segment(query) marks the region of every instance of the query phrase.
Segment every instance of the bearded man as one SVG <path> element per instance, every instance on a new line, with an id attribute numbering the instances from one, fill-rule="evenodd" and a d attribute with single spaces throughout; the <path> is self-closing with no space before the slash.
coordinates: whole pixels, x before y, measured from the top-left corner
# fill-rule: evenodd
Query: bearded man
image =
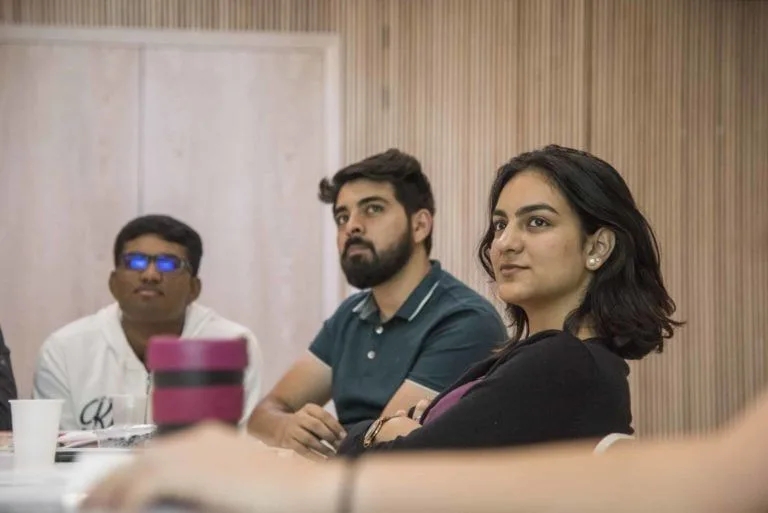
<path id="1" fill-rule="evenodd" d="M 362 290 L 346 299 L 324 324 L 304 355 L 300 357 L 250 415 L 248 431 L 269 445 L 291 449 L 310 458 L 331 456 L 346 435 L 345 426 L 406 410 L 423 400 L 430 400 L 455 381 L 469 366 L 486 357 L 507 338 L 506 328 L 492 304 L 440 267 L 440 263 L 430 258 L 435 207 L 430 184 L 417 159 L 393 148 L 339 170 L 332 179 L 323 179 L 319 186 L 320 201 L 332 205 L 341 265 L 349 285 Z M 338 419 L 323 407 L 332 399 Z"/>

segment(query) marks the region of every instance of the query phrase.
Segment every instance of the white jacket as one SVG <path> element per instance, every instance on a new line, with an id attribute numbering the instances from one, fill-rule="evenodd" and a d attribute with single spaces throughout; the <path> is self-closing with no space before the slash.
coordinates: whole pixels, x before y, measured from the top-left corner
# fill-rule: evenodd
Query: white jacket
<path id="1" fill-rule="evenodd" d="M 54 333 L 43 343 L 35 372 L 33 397 L 64 399 L 60 426 L 62 430 L 96 429 L 108 427 L 112 424 L 110 395 L 126 394 L 149 397 L 150 377 L 145 367 L 128 343 L 120 322 L 121 316 L 119 306 L 115 303 L 91 315 L 72 322 Z M 194 303 L 188 306 L 182 338 L 232 338 L 243 336 L 248 340 L 249 366 L 244 376 L 245 400 L 242 422 L 246 421 L 259 399 L 262 365 L 261 352 L 254 334 L 245 327 L 223 318 L 209 308 Z"/>

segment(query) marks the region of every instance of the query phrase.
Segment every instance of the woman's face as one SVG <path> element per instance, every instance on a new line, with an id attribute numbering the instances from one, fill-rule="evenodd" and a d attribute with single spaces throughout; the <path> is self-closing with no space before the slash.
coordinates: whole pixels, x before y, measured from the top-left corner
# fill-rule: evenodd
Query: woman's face
<path id="1" fill-rule="evenodd" d="M 600 265 L 590 253 L 588 240 L 583 234 L 579 219 L 559 190 L 540 172 L 535 170 L 526 170 L 518 174 L 504 186 L 494 210 L 492 221 L 494 236 L 490 250 L 490 254 L 499 296 L 504 302 L 522 307 L 530 315 L 530 310 L 561 305 L 566 312 L 575 309 L 581 302 L 592 275 L 591 271 Z"/>

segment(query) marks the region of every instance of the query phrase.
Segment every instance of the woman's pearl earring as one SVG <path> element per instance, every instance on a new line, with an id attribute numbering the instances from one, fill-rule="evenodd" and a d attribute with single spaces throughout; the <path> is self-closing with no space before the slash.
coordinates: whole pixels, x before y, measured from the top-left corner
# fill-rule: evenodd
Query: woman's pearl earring
<path id="1" fill-rule="evenodd" d="M 600 259 L 598 258 L 593 257 L 588 260 L 588 262 L 589 266 L 593 268 L 594 267 L 599 263 Z"/>

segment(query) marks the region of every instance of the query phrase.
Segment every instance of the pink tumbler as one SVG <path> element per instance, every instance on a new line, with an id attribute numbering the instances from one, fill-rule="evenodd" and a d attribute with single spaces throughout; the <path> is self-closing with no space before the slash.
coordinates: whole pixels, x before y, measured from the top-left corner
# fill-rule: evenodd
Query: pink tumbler
<path id="1" fill-rule="evenodd" d="M 149 342 L 146 365 L 152 374 L 153 386 L 152 400 L 153 418 L 158 427 L 158 434 L 172 432 L 205 420 L 216 420 L 236 426 L 243 414 L 244 396 L 243 376 L 248 364 L 247 343 L 244 338 L 232 339 L 181 339 L 173 337 L 152 337 Z"/>

